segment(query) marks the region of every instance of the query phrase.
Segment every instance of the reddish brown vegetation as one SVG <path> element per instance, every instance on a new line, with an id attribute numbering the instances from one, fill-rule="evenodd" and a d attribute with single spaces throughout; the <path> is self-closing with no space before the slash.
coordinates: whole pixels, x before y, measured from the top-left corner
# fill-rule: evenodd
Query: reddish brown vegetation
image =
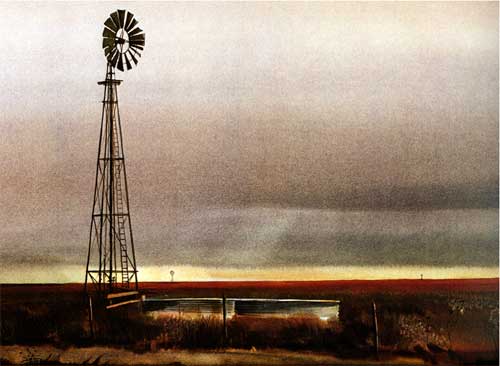
<path id="1" fill-rule="evenodd" d="M 226 345 L 237 347 L 275 347 L 329 351 L 339 355 L 357 357 L 373 354 L 372 301 L 377 303 L 381 349 L 385 352 L 413 352 L 430 361 L 452 357 L 459 361 L 495 360 L 498 349 L 498 278 L 488 279 L 442 280 L 329 281 L 284 282 L 151 282 L 139 284 L 141 292 L 149 297 L 232 297 L 337 299 L 341 301 L 339 321 L 327 323 L 315 318 L 264 319 L 236 317 L 228 321 L 228 337 Z M 89 341 L 89 332 L 82 284 L 40 285 L 1 285 L 2 339 L 3 344 L 22 343 L 84 344 Z M 200 348 L 217 348 L 223 345 L 223 332 L 220 318 L 185 319 L 176 317 L 154 319 L 142 316 L 111 319 L 106 326 L 115 337 L 98 339 L 100 343 L 137 346 L 138 342 L 150 342 L 162 347 Z"/>
<path id="2" fill-rule="evenodd" d="M 378 293 L 411 294 L 444 294 L 452 292 L 467 293 L 498 292 L 499 278 L 487 278 L 485 279 L 456 279 L 434 280 L 347 280 L 325 281 L 218 281 L 196 282 L 140 282 L 140 290 L 147 295 L 159 295 L 195 297 L 219 297 L 224 292 L 226 296 L 241 297 L 262 297 L 277 298 L 282 297 L 315 298 L 319 299 L 324 298 L 335 299 L 341 294 L 361 294 L 365 295 Z M 83 290 L 83 284 L 1 284 L 2 301 L 34 300 L 54 296 L 63 299 Z"/>
<path id="3" fill-rule="evenodd" d="M 268 296 L 272 298 L 280 297 L 321 298 L 335 298 L 340 293 L 366 294 L 375 293 L 407 293 L 411 294 L 424 293 L 442 294 L 450 292 L 498 292 L 499 278 L 489 278 L 485 279 L 456 279 L 434 280 L 347 280 L 325 281 L 238 281 L 196 282 L 141 282 L 141 290 L 148 294 L 174 294 L 178 296 L 184 295 L 191 296 L 195 293 L 199 296 L 219 296 L 221 292 L 225 292 L 227 296 L 251 297 L 255 295 L 262 296 Z"/>

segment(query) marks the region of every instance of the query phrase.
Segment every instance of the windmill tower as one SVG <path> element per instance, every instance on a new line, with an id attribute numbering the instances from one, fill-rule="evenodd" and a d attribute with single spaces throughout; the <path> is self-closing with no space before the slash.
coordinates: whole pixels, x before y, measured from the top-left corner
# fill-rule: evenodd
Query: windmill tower
<path id="1" fill-rule="evenodd" d="M 91 219 L 85 282 L 85 289 L 88 294 L 96 293 L 98 298 L 107 300 L 108 308 L 121 305 L 118 301 L 129 303 L 137 300 L 123 301 L 123 297 L 138 296 L 138 283 L 132 227 L 129 206 L 129 199 L 121 123 L 119 110 L 117 89 L 121 82 L 115 78 L 115 68 L 121 71 L 130 70 L 133 64 L 137 65 L 137 60 L 145 45 L 145 34 L 138 26 L 133 14 L 124 10 L 117 10 L 106 20 L 103 35 L 103 47 L 107 62 L 106 79 L 97 84 L 104 86 L 104 92 L 96 172 L 92 215 Z"/>

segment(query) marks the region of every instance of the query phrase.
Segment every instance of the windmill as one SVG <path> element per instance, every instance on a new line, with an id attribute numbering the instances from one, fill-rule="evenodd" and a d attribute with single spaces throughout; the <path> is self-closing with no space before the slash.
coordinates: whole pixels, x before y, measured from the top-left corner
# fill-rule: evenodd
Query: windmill
<path id="1" fill-rule="evenodd" d="M 138 281 L 132 227 L 129 206 L 129 195 L 127 182 L 121 123 L 118 102 L 117 86 L 122 82 L 115 78 L 115 68 L 121 71 L 128 70 L 137 64 L 145 43 L 145 36 L 133 14 L 124 10 L 116 10 L 105 22 L 102 45 L 107 62 L 106 79 L 97 83 L 104 86 L 104 93 L 99 141 L 92 215 L 91 219 L 85 282 L 86 294 L 96 294 L 98 299 L 105 301 L 107 308 L 117 307 L 127 303 L 138 302 Z"/>

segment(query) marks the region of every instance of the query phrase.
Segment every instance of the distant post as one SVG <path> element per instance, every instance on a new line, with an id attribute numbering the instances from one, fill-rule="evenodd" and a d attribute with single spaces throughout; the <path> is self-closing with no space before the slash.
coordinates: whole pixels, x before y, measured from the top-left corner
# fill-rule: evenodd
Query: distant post
<path id="1" fill-rule="evenodd" d="M 379 342 L 378 325 L 377 316 L 376 305 L 374 301 L 372 303 L 373 318 L 374 338 L 376 358 L 378 359 L 379 357 Z"/>
<path id="2" fill-rule="evenodd" d="M 174 270 L 171 270 L 170 272 L 171 278 L 171 282 L 174 282 L 174 274 L 175 274 Z"/>
<path id="3" fill-rule="evenodd" d="M 90 330 L 91 338 L 94 339 L 94 329 L 93 312 L 92 299 L 90 295 L 89 298 L 89 318 Z"/>
<path id="4" fill-rule="evenodd" d="M 226 297 L 224 293 L 223 292 L 222 302 L 222 306 L 223 324 L 223 344 L 226 345 L 228 337 L 227 326 L 227 321 L 226 316 L 227 318 L 226 303 Z"/>

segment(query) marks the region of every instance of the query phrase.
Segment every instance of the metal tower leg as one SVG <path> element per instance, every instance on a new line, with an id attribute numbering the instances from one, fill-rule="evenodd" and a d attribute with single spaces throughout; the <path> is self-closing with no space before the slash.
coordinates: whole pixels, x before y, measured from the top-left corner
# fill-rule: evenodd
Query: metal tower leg
<path id="1" fill-rule="evenodd" d="M 133 289 L 137 290 L 137 270 L 131 224 L 122 136 L 121 124 L 118 106 L 117 87 L 122 81 L 114 79 L 114 72 L 112 66 L 108 65 L 106 79 L 97 84 L 104 86 L 104 94 L 96 173 L 92 216 L 91 220 L 85 286 L 87 292 L 96 292 L 103 297 L 110 298 L 110 294 Z M 133 278 L 134 285 L 130 284 Z"/>

